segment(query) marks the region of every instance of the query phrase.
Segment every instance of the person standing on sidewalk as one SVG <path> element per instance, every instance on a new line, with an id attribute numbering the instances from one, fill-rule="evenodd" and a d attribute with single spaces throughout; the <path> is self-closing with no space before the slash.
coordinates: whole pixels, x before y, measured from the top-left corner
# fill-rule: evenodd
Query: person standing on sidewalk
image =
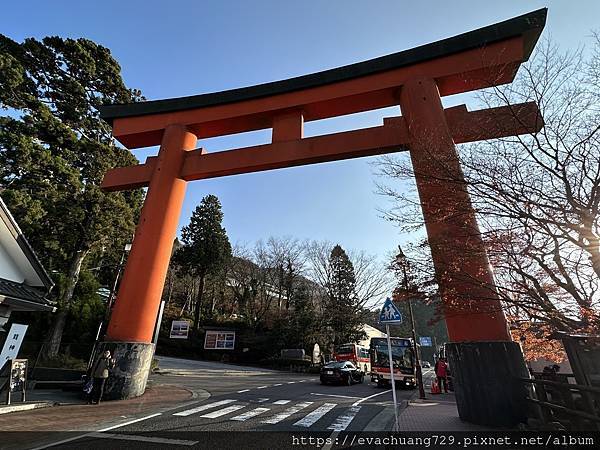
<path id="1" fill-rule="evenodd" d="M 99 404 L 102 398 L 106 381 L 109 376 L 109 370 L 113 368 L 115 361 L 111 357 L 110 351 L 106 350 L 100 357 L 97 362 L 92 373 L 93 377 L 93 386 L 88 403 Z"/>
<path id="2" fill-rule="evenodd" d="M 437 379 L 438 385 L 441 391 L 443 383 L 444 392 L 448 394 L 448 386 L 447 382 L 448 366 L 443 357 L 440 357 L 435 365 L 435 372 Z"/>

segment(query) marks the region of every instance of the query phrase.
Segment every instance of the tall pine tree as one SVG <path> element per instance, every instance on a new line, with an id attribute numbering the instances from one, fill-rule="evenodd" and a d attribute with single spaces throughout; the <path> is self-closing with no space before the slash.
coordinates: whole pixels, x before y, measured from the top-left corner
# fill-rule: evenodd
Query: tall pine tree
<path id="1" fill-rule="evenodd" d="M 328 263 L 329 281 L 326 286 L 328 297 L 325 309 L 325 317 L 333 335 L 332 340 L 334 345 L 358 340 L 363 336 L 362 326 L 364 319 L 356 291 L 356 278 L 353 264 L 344 250 L 340 245 L 335 245 L 331 251 Z"/>
<path id="2" fill-rule="evenodd" d="M 198 289 L 194 314 L 194 327 L 198 330 L 200 322 L 200 314 L 203 302 L 204 287 L 207 276 L 216 274 L 224 269 L 231 257 L 232 253 L 231 246 L 226 231 L 222 225 L 223 215 L 219 199 L 213 195 L 208 195 L 202 199 L 201 203 L 194 211 L 190 219 L 190 223 L 182 229 L 182 245 L 176 253 L 175 256 L 179 265 L 190 274 L 198 278 Z"/>
<path id="3" fill-rule="evenodd" d="M 59 37 L 47 37 L 41 41 L 31 38 L 20 44 L 0 34 L 0 108 L 7 112 L 0 117 L 0 187 L 2 195 L 30 242 L 57 283 L 56 295 L 58 310 L 51 328 L 47 356 L 54 356 L 58 352 L 80 272 L 86 258 L 104 247 L 122 247 L 131 237 L 142 200 L 141 190 L 118 193 L 104 193 L 99 186 L 106 171 L 117 166 L 126 166 L 138 163 L 128 150 L 114 145 L 109 125 L 100 119 L 97 107 L 107 103 L 127 103 L 141 99 L 140 93 L 126 88 L 121 78 L 119 65 L 112 57 L 109 50 L 86 39 L 63 39 Z"/>

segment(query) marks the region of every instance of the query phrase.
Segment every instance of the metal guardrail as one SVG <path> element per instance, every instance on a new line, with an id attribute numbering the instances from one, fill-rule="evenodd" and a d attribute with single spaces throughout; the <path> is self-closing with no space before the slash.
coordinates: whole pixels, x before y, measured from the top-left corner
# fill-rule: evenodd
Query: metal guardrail
<path id="1" fill-rule="evenodd" d="M 545 425 L 558 423 L 568 430 L 583 431 L 600 430 L 600 388 L 583 385 L 567 383 L 545 379 L 535 378 L 518 378 L 519 381 L 531 386 L 529 390 L 528 402 L 538 407 L 537 418 Z"/>

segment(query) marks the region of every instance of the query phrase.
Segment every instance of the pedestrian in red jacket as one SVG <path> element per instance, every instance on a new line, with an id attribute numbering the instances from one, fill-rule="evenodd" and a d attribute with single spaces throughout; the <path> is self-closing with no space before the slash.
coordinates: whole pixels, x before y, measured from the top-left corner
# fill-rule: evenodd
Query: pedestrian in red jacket
<path id="1" fill-rule="evenodd" d="M 436 363 L 434 369 L 437 379 L 439 388 L 441 389 L 443 383 L 444 392 L 448 394 L 448 386 L 447 381 L 448 367 L 445 358 L 440 357 Z"/>

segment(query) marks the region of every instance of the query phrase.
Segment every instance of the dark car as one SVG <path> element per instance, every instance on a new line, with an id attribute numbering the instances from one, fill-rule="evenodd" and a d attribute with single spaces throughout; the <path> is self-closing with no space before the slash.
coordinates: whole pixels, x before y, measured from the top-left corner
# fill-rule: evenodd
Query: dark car
<path id="1" fill-rule="evenodd" d="M 338 362 L 333 362 L 329 363 L 322 368 L 320 374 L 320 380 L 322 384 L 335 383 L 350 385 L 354 383 L 362 383 L 364 380 L 364 372 L 354 366 L 353 362 L 345 361 Z"/>

